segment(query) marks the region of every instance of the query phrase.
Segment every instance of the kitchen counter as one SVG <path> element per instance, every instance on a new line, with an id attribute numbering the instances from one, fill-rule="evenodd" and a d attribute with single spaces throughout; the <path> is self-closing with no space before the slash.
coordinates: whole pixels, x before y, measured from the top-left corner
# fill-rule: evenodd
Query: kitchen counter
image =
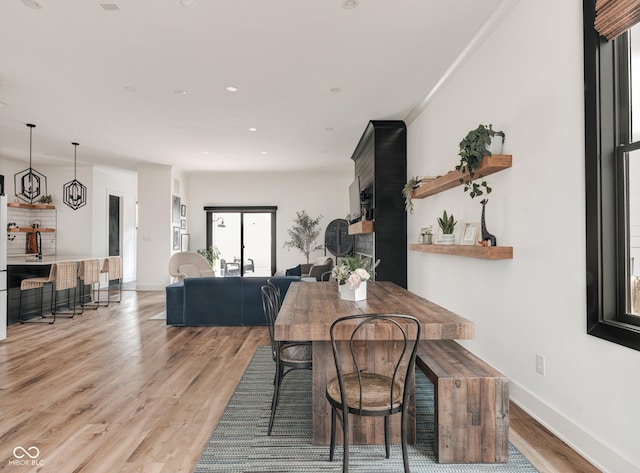
<path id="1" fill-rule="evenodd" d="M 25 255 L 21 256 L 9 256 L 7 259 L 7 266 L 24 265 L 49 265 L 54 263 L 74 261 L 78 262 L 83 260 L 96 259 L 104 259 L 104 257 L 77 256 L 59 255 L 43 255 L 42 259 L 37 259 L 37 256 L 33 255 Z"/>
<path id="2" fill-rule="evenodd" d="M 8 291 L 7 304 L 7 312 L 8 324 L 18 323 L 19 317 L 19 312 L 21 293 L 20 286 L 22 279 L 37 277 L 48 277 L 52 264 L 66 262 L 79 262 L 84 260 L 95 259 L 103 260 L 105 257 L 74 256 L 64 255 L 43 255 L 42 259 L 37 259 L 37 255 L 12 255 L 7 258 L 7 287 Z M 23 313 L 29 318 L 40 311 L 40 291 L 28 291 L 23 296 Z M 65 304 L 68 296 L 77 297 L 76 291 L 66 292 L 61 291 L 55 299 L 58 304 Z M 51 288 L 42 292 L 43 299 L 41 303 L 47 313 L 51 303 Z M 85 292 L 90 299 L 90 288 Z"/>

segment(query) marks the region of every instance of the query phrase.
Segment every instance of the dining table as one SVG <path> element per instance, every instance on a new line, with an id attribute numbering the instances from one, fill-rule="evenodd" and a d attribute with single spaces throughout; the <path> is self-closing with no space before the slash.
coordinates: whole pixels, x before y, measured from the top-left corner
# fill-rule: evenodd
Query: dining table
<path id="1" fill-rule="evenodd" d="M 415 316 L 421 324 L 420 340 L 461 339 L 471 339 L 475 337 L 475 327 L 473 322 L 391 282 L 383 281 L 367 282 L 367 298 L 359 301 L 348 301 L 340 298 L 337 282 L 294 282 L 289 287 L 275 323 L 274 338 L 280 341 L 310 341 L 312 345 L 312 441 L 314 445 L 328 445 L 330 441 L 331 423 L 331 409 L 325 395 L 327 381 L 337 376 L 330 336 L 330 328 L 333 321 L 340 317 L 357 314 L 401 314 Z M 350 439 L 353 444 L 384 444 L 383 418 L 352 416 L 350 423 Z M 415 411 L 415 378 L 407 380 L 410 391 L 410 400 L 407 412 L 407 438 L 409 443 L 415 443 L 416 424 Z M 373 336 L 371 342 L 372 360 L 383 358 L 393 343 L 386 331 Z M 391 416 L 397 418 L 390 421 L 390 442 L 400 444 L 400 416 Z M 338 343 L 348 343 L 349 332 L 334 334 Z"/>

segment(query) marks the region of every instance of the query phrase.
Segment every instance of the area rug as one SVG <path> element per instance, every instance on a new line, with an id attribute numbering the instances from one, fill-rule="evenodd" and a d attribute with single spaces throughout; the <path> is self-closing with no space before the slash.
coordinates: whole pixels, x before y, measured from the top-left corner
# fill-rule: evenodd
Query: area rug
<path id="1" fill-rule="evenodd" d="M 149 318 L 148 320 L 166 320 L 166 313 L 167 312 L 163 311 Z"/>
<path id="2" fill-rule="evenodd" d="M 336 447 L 336 455 L 333 462 L 328 462 L 329 446 L 312 446 L 311 441 L 311 371 L 297 370 L 285 378 L 271 437 L 267 435 L 275 366 L 268 347 L 259 347 L 256 352 L 210 439 L 204 449 L 193 471 L 197 473 L 268 473 L 342 472 L 342 447 Z M 419 370 L 416 374 L 417 398 L 417 444 L 409 447 L 411 473 L 487 473 L 491 472 L 532 473 L 538 472 L 513 445 L 509 444 L 509 462 L 498 464 L 437 464 L 434 449 L 433 385 Z M 384 446 L 377 445 L 369 446 L 355 445 L 350 448 L 350 472 L 403 472 L 401 446 L 392 446 L 390 458 L 384 459 Z"/>

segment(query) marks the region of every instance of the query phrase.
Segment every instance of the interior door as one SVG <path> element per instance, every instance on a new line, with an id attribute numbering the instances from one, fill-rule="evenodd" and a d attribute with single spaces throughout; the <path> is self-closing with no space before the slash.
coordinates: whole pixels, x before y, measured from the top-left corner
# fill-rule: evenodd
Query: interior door
<path id="1" fill-rule="evenodd" d="M 120 256 L 120 196 L 109 195 L 109 224 L 108 247 L 109 256 Z"/>

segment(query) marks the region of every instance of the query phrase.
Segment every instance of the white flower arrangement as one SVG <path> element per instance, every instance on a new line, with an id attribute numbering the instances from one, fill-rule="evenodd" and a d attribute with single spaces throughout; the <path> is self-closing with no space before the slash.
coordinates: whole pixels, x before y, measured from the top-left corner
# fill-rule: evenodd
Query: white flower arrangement
<path id="1" fill-rule="evenodd" d="M 347 257 L 338 265 L 333 268 L 332 273 L 333 277 L 338 281 L 339 285 L 348 284 L 351 289 L 355 289 L 359 288 L 361 283 L 369 280 L 374 270 L 379 265 L 380 261 L 379 259 L 376 263 L 372 265 L 366 262 L 359 254 L 353 257 Z"/>

